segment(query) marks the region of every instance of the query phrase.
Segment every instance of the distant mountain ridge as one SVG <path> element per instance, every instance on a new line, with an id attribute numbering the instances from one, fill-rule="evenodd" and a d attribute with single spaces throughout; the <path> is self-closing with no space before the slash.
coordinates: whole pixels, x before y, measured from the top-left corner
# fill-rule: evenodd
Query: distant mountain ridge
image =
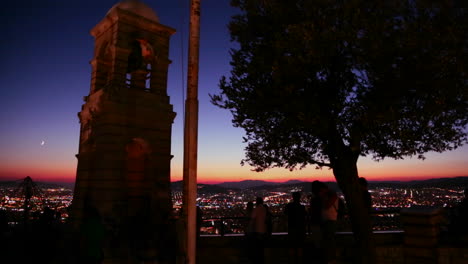
<path id="1" fill-rule="evenodd" d="M 67 188 L 73 190 L 74 184 L 75 183 L 67 183 L 57 182 L 59 183 L 53 182 L 48 182 L 34 181 L 33 179 L 34 182 L 39 188 L 44 189 L 48 189 Z M 15 188 L 19 186 L 23 180 L 11 180 L 7 181 L 0 181 L 0 188 Z"/>
<path id="2" fill-rule="evenodd" d="M 370 181 L 369 186 L 370 188 L 375 187 L 395 186 L 408 187 L 418 188 L 429 187 L 437 187 L 444 188 L 457 187 L 461 187 L 468 188 L 468 176 L 457 176 L 459 177 L 445 178 L 439 178 L 423 180 L 403 181 L 393 181 L 389 182 L 381 181 L 383 182 L 378 181 L 374 182 Z"/>
<path id="3" fill-rule="evenodd" d="M 205 193 L 221 193 L 226 192 L 229 190 L 246 189 L 257 190 L 272 190 L 276 188 L 298 188 L 307 192 L 310 191 L 310 185 L 311 181 L 290 180 L 283 182 L 273 182 L 261 180 L 243 180 L 245 181 L 233 182 L 225 182 L 218 184 L 198 184 L 198 191 Z M 433 187 L 446 188 L 457 187 L 468 188 L 468 176 L 457 176 L 459 177 L 430 179 L 424 180 L 402 181 L 369 181 L 369 188 L 378 188 L 382 187 L 399 188 L 416 188 Z M 64 187 L 73 189 L 73 183 L 56 183 L 35 181 L 40 188 L 51 188 Z M 10 181 L 0 181 L 0 188 L 10 188 L 18 186 L 20 184 L 21 180 Z M 171 187 L 172 191 L 183 191 L 183 181 L 177 181 L 175 182 L 171 182 Z M 336 191 L 340 191 L 336 182 L 325 182 L 330 188 Z"/>
<path id="4" fill-rule="evenodd" d="M 223 193 L 228 191 L 228 189 L 238 189 L 236 188 L 225 188 L 225 187 L 213 184 L 205 184 L 199 183 L 198 185 L 197 183 L 198 191 L 198 192 L 209 193 Z M 183 190 L 183 181 L 177 181 L 175 182 L 171 182 L 171 189 L 174 193 L 174 191 L 178 191 L 182 192 Z"/>
<path id="5" fill-rule="evenodd" d="M 244 180 L 242 181 L 236 182 L 230 181 L 232 182 L 224 182 L 216 185 L 226 188 L 233 188 L 244 189 L 257 187 L 264 186 L 275 186 L 280 185 L 299 184 L 304 183 L 304 181 L 296 180 L 290 180 L 283 182 L 272 182 L 261 180 Z"/>
<path id="6" fill-rule="evenodd" d="M 440 178 L 423 180 L 401 181 L 369 181 L 369 188 L 388 187 L 400 188 L 409 187 L 415 188 L 432 187 L 448 188 L 453 187 L 463 187 L 468 188 L 468 176 L 457 176 L 459 177 L 445 178 Z M 311 181 L 290 180 L 285 182 L 272 182 L 260 180 L 244 180 L 246 181 L 234 182 L 226 182 L 219 184 L 214 184 L 226 188 L 251 189 L 273 189 L 279 187 L 297 187 L 306 191 L 310 191 L 310 185 Z M 332 189 L 338 191 L 340 190 L 336 182 L 324 182 Z"/>
<path id="7" fill-rule="evenodd" d="M 235 182 L 233 181 L 229 182 L 225 182 L 218 184 L 214 184 L 225 188 L 234 188 L 243 189 L 250 188 L 258 186 L 267 185 L 277 185 L 277 183 L 275 182 L 270 182 L 262 180 L 242 180 L 244 181 Z"/>

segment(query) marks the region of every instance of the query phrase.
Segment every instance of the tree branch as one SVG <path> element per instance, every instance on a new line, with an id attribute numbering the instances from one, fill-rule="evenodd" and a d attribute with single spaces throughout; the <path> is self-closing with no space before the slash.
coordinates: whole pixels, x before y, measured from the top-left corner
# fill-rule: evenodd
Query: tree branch
<path id="1" fill-rule="evenodd" d="M 332 168 L 332 164 L 330 163 L 320 162 L 316 161 L 312 161 L 309 163 L 317 165 L 320 167 L 327 167 Z"/>

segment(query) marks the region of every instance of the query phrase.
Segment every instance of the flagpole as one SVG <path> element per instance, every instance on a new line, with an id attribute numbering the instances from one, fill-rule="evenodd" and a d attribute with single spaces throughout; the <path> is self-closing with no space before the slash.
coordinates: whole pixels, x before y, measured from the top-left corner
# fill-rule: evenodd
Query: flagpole
<path id="1" fill-rule="evenodd" d="M 184 167 L 183 172 L 184 194 L 183 215 L 184 213 L 186 235 L 185 239 L 186 259 L 185 263 L 192 264 L 196 264 L 196 231 L 197 227 L 196 218 L 197 178 L 197 151 L 198 129 L 198 83 L 199 61 L 199 45 L 200 23 L 200 0 L 190 0 L 190 17 L 189 38 L 187 84 L 187 98 L 185 104 L 184 149 Z"/>

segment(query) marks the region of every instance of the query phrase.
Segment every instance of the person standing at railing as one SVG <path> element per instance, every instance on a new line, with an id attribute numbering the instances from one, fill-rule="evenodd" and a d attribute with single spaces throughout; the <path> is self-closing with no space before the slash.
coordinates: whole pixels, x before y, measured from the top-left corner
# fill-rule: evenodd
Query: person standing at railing
<path id="1" fill-rule="evenodd" d="M 305 206 L 300 203 L 301 196 L 300 192 L 292 192 L 293 201 L 287 204 L 284 212 L 288 219 L 288 239 L 289 251 L 290 263 L 303 263 L 303 250 L 305 235 L 305 225 L 306 213 Z"/>
<path id="2" fill-rule="evenodd" d="M 266 210 L 266 218 L 265 222 L 266 226 L 266 233 L 265 237 L 267 241 L 270 237 L 271 239 L 273 228 L 273 216 L 269 208 L 265 203 L 264 205 L 263 205 Z"/>
<path id="3" fill-rule="evenodd" d="M 246 208 L 244 217 L 244 224 L 245 240 L 246 250 L 249 257 L 253 261 L 255 252 L 254 248 L 255 244 L 254 231 L 254 226 L 251 219 L 252 219 L 253 209 L 254 211 L 254 205 L 252 201 L 249 201 Z"/>
<path id="4" fill-rule="evenodd" d="M 464 237 L 464 239 L 468 242 L 468 198 L 468 188 L 465 188 L 464 193 L 464 197 L 459 205 L 459 208 L 461 220 L 464 224 L 462 228 L 462 233 Z"/>
<path id="5" fill-rule="evenodd" d="M 250 225 L 253 231 L 252 238 L 252 242 L 250 250 L 251 250 L 251 258 L 254 264 L 264 264 L 264 249 L 267 231 L 267 210 L 264 205 L 262 197 L 256 197 L 256 206 L 252 213 L 251 218 L 249 225 Z"/>
<path id="6" fill-rule="evenodd" d="M 310 234 L 312 238 L 315 248 L 320 248 L 321 236 L 321 230 L 320 226 L 322 221 L 321 210 L 322 212 L 322 202 L 319 193 L 321 188 L 326 188 L 325 184 L 317 180 L 312 182 L 311 186 L 312 192 L 312 196 L 310 200 L 309 214 L 309 218 Z"/>
<path id="7" fill-rule="evenodd" d="M 339 203 L 337 193 L 331 190 L 324 184 L 325 187 L 320 188 L 319 194 L 322 205 L 322 221 L 321 225 L 322 235 L 322 239 L 321 248 L 325 251 L 326 255 L 325 254 L 326 263 L 333 264 L 331 263 L 336 263 L 336 243 L 335 236 L 337 224 L 338 210 Z"/>
<path id="8" fill-rule="evenodd" d="M 468 242 L 468 188 L 465 188 L 464 193 L 464 197 L 459 204 L 455 206 L 454 210 L 454 214 L 451 218 L 452 223 L 449 227 L 449 231 L 453 233 L 455 237 L 463 243 Z"/>
<path id="9" fill-rule="evenodd" d="M 358 180 L 362 191 L 362 195 L 366 206 L 367 207 L 369 212 L 373 211 L 372 210 L 372 197 L 369 191 L 368 190 L 368 182 L 364 177 L 360 177 Z"/>
<path id="10" fill-rule="evenodd" d="M 248 201 L 245 213 L 245 219 L 244 230 L 245 234 L 247 237 L 252 235 L 253 231 L 253 228 L 251 224 L 250 226 L 250 222 L 252 214 L 254 207 L 254 205 L 252 201 Z"/>

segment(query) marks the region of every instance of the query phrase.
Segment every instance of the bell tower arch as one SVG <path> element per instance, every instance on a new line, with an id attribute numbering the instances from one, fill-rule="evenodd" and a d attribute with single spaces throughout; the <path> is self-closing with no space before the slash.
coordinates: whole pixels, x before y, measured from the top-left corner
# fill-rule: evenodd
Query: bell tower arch
<path id="1" fill-rule="evenodd" d="M 77 227 L 83 222 L 85 209 L 92 207 L 98 211 L 102 218 L 118 222 L 122 229 L 136 218 L 144 218 L 148 225 L 153 226 L 170 214 L 171 207 L 170 190 L 171 133 L 175 113 L 167 95 L 167 76 L 169 63 L 169 40 L 175 30 L 159 23 L 159 19 L 154 11 L 142 2 L 135 0 L 125 0 L 114 5 L 102 20 L 90 31 L 95 40 L 94 54 L 90 63 L 92 68 L 90 90 L 78 115 L 80 123 L 80 134 L 75 189 L 70 221 Z"/>

